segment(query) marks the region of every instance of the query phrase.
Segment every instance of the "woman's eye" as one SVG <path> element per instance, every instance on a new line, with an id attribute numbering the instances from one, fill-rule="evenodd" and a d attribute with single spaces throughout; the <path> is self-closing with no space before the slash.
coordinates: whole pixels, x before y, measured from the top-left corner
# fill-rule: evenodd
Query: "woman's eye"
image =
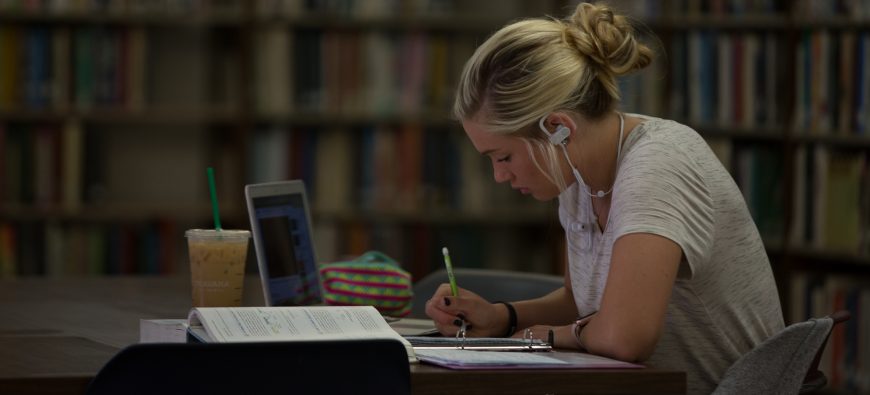
<path id="1" fill-rule="evenodd" d="M 508 155 L 497 159 L 497 162 L 509 162 L 510 160 L 510 155 Z"/>

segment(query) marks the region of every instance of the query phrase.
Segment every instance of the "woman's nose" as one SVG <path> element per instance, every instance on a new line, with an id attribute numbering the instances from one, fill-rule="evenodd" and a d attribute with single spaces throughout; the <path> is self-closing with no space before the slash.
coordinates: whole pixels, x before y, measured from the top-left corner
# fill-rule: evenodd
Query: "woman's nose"
<path id="1" fill-rule="evenodd" d="M 494 178 L 497 183 L 501 183 L 509 181 L 511 178 L 511 173 L 508 171 L 494 167 Z"/>

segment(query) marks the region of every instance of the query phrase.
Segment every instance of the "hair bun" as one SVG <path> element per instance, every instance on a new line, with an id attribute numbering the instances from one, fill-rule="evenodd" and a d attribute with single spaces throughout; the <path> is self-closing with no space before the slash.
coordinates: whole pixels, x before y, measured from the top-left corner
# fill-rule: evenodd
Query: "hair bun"
<path id="1" fill-rule="evenodd" d="M 581 3 L 577 7 L 566 23 L 563 37 L 567 43 L 573 46 L 583 55 L 598 65 L 599 69 L 613 75 L 622 75 L 645 67 L 652 61 L 652 51 L 644 45 L 638 43 L 635 37 L 633 28 L 625 16 L 614 14 L 610 8 L 604 5 Z"/>

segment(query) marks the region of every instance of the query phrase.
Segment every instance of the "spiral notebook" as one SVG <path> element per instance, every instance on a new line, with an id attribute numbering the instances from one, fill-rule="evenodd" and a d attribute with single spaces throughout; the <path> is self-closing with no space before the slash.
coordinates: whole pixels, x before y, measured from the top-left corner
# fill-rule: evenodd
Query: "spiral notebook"
<path id="1" fill-rule="evenodd" d="M 623 369 L 627 368 L 636 369 L 645 366 L 579 352 L 563 352 L 557 351 L 537 353 L 463 350 L 453 348 L 431 349 L 415 349 L 416 358 L 422 362 L 459 370 L 492 369 L 593 369 L 614 368 Z"/>

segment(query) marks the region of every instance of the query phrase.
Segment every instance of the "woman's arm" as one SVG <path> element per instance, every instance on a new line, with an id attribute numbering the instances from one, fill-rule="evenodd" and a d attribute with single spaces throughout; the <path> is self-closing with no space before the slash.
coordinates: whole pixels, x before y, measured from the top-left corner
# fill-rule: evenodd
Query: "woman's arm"
<path id="1" fill-rule="evenodd" d="M 574 300 L 567 254 L 567 250 L 562 248 L 562 262 L 564 266 L 564 279 L 562 287 L 540 298 L 512 303 L 517 313 L 517 329 L 519 330 L 537 325 L 552 326 L 565 325 L 574 321 L 577 317 L 577 310 Z M 503 305 L 499 307 L 503 312 L 507 318 L 507 308 Z M 508 322 L 505 321 L 505 328 Z"/>
<path id="2" fill-rule="evenodd" d="M 590 352 L 626 361 L 642 361 L 648 358 L 654 350 L 662 331 L 666 311 L 682 255 L 682 251 L 678 244 L 669 239 L 653 234 L 639 233 L 622 236 L 614 244 L 608 278 L 599 311 L 580 332 L 580 344 Z"/>
<path id="3" fill-rule="evenodd" d="M 435 323 L 441 333 L 445 335 L 455 333 L 456 329 L 454 323 L 460 315 L 472 326 L 468 332 L 470 336 L 503 336 L 509 325 L 509 315 L 507 307 L 502 303 L 491 304 L 472 292 L 459 288 L 459 297 L 452 297 L 448 284 L 442 284 L 426 303 L 426 313 Z M 552 325 L 563 325 L 573 322 L 578 315 L 574 302 L 567 260 L 567 254 L 563 260 L 565 264 L 564 286 L 540 298 L 511 303 L 516 310 L 518 331 L 537 324 Z M 563 250 L 563 255 L 568 253 Z"/>
<path id="4" fill-rule="evenodd" d="M 507 307 L 500 303 L 492 304 L 484 300 L 473 292 L 460 288 L 458 297 L 452 297 L 448 284 L 442 284 L 431 299 L 426 303 L 426 313 L 433 320 L 440 331 L 445 335 L 455 333 L 456 327 L 453 322 L 462 317 L 472 326 L 468 333 L 472 336 L 489 336 L 494 337 L 503 336 L 509 325 L 509 316 Z M 537 324 L 562 325 L 572 322 L 576 317 L 576 310 L 571 293 L 562 287 L 547 295 L 534 299 L 512 303 L 517 313 L 517 330 Z"/>
<path id="5" fill-rule="evenodd" d="M 577 309 L 570 289 L 563 286 L 550 293 L 540 298 L 512 303 L 517 313 L 517 328 L 521 329 L 536 325 L 565 325 L 573 322 L 577 317 Z"/>

